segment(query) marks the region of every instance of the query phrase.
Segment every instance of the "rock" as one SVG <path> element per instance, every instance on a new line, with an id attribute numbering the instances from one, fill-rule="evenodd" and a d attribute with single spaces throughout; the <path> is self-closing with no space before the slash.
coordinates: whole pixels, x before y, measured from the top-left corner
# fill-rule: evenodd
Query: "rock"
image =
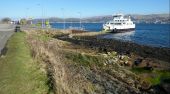
<path id="1" fill-rule="evenodd" d="M 128 63 L 128 61 L 125 61 L 124 64 L 127 65 Z"/>
<path id="2" fill-rule="evenodd" d="M 111 56 L 111 53 L 109 52 L 106 53 L 110 56 Z"/>
<path id="3" fill-rule="evenodd" d="M 106 59 L 108 57 L 107 54 L 102 54 Z"/>
<path id="4" fill-rule="evenodd" d="M 108 64 L 104 63 L 104 67 L 105 66 Z"/>
<path id="5" fill-rule="evenodd" d="M 107 91 L 106 94 L 114 94 L 111 92 Z"/>
<path id="6" fill-rule="evenodd" d="M 144 81 L 142 81 L 141 85 L 141 89 L 144 90 L 148 90 L 151 86 L 152 85 L 148 82 Z"/>
<path id="7" fill-rule="evenodd" d="M 118 58 L 114 58 L 113 60 L 112 58 L 113 63 L 117 63 L 118 62 Z"/>
<path id="8" fill-rule="evenodd" d="M 111 53 L 112 56 L 116 56 L 117 54 L 118 53 L 114 51 L 112 52 Z"/>
<path id="9" fill-rule="evenodd" d="M 165 79 L 165 81 L 164 79 L 160 85 L 160 87 L 161 87 L 165 90 L 167 94 L 170 94 L 170 79 Z"/>
<path id="10" fill-rule="evenodd" d="M 69 38 L 73 38 L 73 35 L 71 34 L 69 34 Z"/>
<path id="11" fill-rule="evenodd" d="M 134 63 L 136 66 L 140 64 L 141 62 L 142 64 L 143 59 L 139 58 L 137 58 L 134 62 Z"/>
<path id="12" fill-rule="evenodd" d="M 131 79 L 128 79 L 127 81 L 128 85 L 132 86 L 132 87 L 136 86 L 134 84 L 134 81 Z"/>

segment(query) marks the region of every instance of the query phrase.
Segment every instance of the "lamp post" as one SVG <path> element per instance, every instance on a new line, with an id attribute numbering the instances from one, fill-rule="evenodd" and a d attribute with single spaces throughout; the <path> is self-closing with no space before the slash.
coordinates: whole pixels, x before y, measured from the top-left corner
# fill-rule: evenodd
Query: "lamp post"
<path id="1" fill-rule="evenodd" d="M 36 5 L 39 6 L 41 9 L 42 15 L 41 22 L 41 26 L 43 29 L 43 6 L 39 4 Z"/>
<path id="2" fill-rule="evenodd" d="M 80 19 L 79 17 L 80 22 L 80 30 L 82 25 L 81 24 L 82 23 L 81 20 L 81 12 L 78 12 Z"/>
<path id="3" fill-rule="evenodd" d="M 29 8 L 26 8 L 26 19 L 30 18 L 28 16 Z"/>
<path id="4" fill-rule="evenodd" d="M 65 25 L 65 19 L 64 8 L 61 8 L 61 9 L 63 16 L 63 27 L 64 31 L 66 26 Z"/>

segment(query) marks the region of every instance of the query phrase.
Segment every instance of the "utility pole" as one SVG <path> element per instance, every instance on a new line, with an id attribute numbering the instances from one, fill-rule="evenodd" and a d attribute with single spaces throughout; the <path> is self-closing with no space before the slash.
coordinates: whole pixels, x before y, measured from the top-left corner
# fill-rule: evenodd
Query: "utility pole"
<path id="1" fill-rule="evenodd" d="M 78 12 L 80 18 L 79 18 L 80 20 L 80 30 L 82 25 L 81 24 L 82 24 L 81 19 L 81 12 Z"/>
<path id="2" fill-rule="evenodd" d="M 43 28 L 43 6 L 39 4 L 36 5 L 39 6 L 41 9 L 42 16 L 41 19 L 41 28 Z"/>
<path id="3" fill-rule="evenodd" d="M 29 8 L 26 8 L 26 19 L 30 18 L 28 16 Z"/>
<path id="4" fill-rule="evenodd" d="M 65 22 L 65 16 L 64 11 L 65 13 L 64 8 L 61 8 L 61 9 L 63 16 L 63 29 L 65 30 L 66 27 Z"/>
<path id="5" fill-rule="evenodd" d="M 44 26 L 43 15 L 43 5 L 41 5 L 42 9 L 42 29 Z"/>

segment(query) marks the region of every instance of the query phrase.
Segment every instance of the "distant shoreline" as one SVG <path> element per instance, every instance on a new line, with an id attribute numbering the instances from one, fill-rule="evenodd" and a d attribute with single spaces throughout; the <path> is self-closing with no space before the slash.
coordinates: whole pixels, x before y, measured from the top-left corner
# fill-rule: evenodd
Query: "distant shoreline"
<path id="1" fill-rule="evenodd" d="M 81 23 L 79 22 L 49 22 L 52 23 Z M 84 23 L 104 23 L 102 22 L 81 22 Z"/>
<path id="2" fill-rule="evenodd" d="M 135 23 L 138 24 L 168 24 L 169 26 L 170 23 Z M 50 22 L 50 24 L 57 23 L 81 23 L 79 22 Z M 85 23 L 101 23 L 101 24 L 105 22 L 82 22 L 82 24 Z"/>

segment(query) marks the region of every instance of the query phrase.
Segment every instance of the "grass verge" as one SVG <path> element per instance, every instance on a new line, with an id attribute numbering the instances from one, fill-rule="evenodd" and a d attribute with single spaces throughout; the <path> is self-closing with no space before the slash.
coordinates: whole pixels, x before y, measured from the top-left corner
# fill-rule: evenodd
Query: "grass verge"
<path id="1" fill-rule="evenodd" d="M 0 94 L 47 94 L 49 93 L 48 88 L 49 90 L 47 83 L 47 77 L 45 73 L 40 70 L 40 66 L 32 59 L 31 55 L 30 50 L 26 43 L 26 34 L 22 32 L 18 32 L 13 35 L 8 42 L 6 48 L 8 49 L 6 55 L 1 58 L 0 59 Z"/>
<path id="2" fill-rule="evenodd" d="M 141 75 L 142 74 L 146 76 L 142 77 L 147 81 L 151 83 L 153 85 L 157 85 L 161 84 L 162 81 L 165 80 L 165 79 L 170 81 L 170 71 L 166 70 L 147 70 L 144 68 L 134 68 L 130 71 L 137 73 L 135 74 L 140 74 Z"/>
<path id="3" fill-rule="evenodd" d="M 73 60 L 74 62 L 80 65 L 82 65 L 88 67 L 92 67 L 94 65 L 100 67 L 104 66 L 103 65 L 103 63 L 105 60 L 103 57 L 99 56 L 92 56 L 87 54 L 77 53 L 71 52 L 73 53 L 67 53 L 65 54 L 67 59 Z"/>

